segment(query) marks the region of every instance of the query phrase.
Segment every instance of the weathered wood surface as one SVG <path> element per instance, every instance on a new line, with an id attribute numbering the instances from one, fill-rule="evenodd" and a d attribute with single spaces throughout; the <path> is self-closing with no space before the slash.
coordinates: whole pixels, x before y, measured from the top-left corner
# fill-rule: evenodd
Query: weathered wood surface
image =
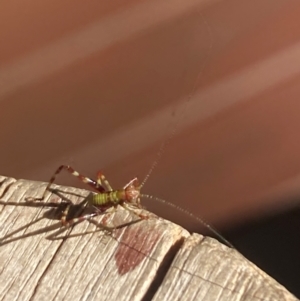
<path id="1" fill-rule="evenodd" d="M 97 229 L 95 225 L 86 221 L 74 226 L 71 230 L 61 231 L 59 219 L 62 209 L 59 205 L 61 193 L 48 193 L 46 200 L 50 204 L 57 202 L 53 208 L 42 206 L 29 206 L 25 201 L 26 196 L 41 196 L 46 183 L 44 183 L 0 177 L 0 238 L 2 239 L 0 247 L 0 300 L 152 300 L 298 300 L 283 287 L 247 260 L 235 250 L 226 247 L 212 239 L 195 234 L 191 235 L 184 229 L 170 222 L 155 217 L 117 229 L 112 236 Z M 64 197 L 77 205 L 91 192 L 81 189 L 53 186 L 60 191 L 65 191 Z M 132 215 L 120 208 L 111 218 L 109 224 L 116 226 L 132 221 Z M 48 235 L 59 232 L 52 240 L 46 239 Z M 12 236 L 7 235 L 13 232 Z"/>
<path id="2" fill-rule="evenodd" d="M 214 239 L 196 234 L 194 234 L 187 238 L 174 260 L 167 274 L 154 299 L 155 301 L 162 300 L 217 300 L 228 301 L 273 300 L 298 300 L 294 296 L 289 293 L 285 288 L 265 273 L 235 250 L 222 245 Z"/>

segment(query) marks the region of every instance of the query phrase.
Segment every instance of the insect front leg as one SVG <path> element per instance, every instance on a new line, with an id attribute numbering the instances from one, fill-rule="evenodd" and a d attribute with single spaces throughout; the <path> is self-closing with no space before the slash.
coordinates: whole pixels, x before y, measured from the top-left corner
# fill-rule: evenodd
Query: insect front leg
<path id="1" fill-rule="evenodd" d="M 129 207 L 126 203 L 121 204 L 119 205 L 121 206 L 125 209 L 137 216 L 144 220 L 147 219 L 151 218 L 150 217 L 149 215 L 145 215 L 140 213 L 138 213 L 134 210 Z M 142 209 L 142 207 L 137 207 L 138 209 Z"/>
<path id="2" fill-rule="evenodd" d="M 112 214 L 117 211 L 117 207 L 119 206 L 115 206 L 111 207 L 101 214 L 105 214 L 105 215 L 101 221 L 102 222 L 99 222 L 93 219 L 89 219 L 89 223 L 90 222 L 94 224 L 99 228 L 105 231 L 108 231 L 110 235 L 111 234 L 115 231 L 114 230 L 123 228 L 124 227 L 129 226 L 136 223 L 137 221 L 138 223 L 141 219 L 133 221 L 127 222 L 117 226 L 109 227 L 107 225 L 107 221 Z M 100 230 L 96 230 L 94 231 L 84 232 L 87 233 L 94 233 L 99 231 Z M 134 210 L 133 213 L 135 213 Z"/>
<path id="3" fill-rule="evenodd" d="M 130 186 L 138 187 L 138 180 L 136 176 L 134 179 L 133 179 L 124 186 L 123 189 L 125 189 Z"/>

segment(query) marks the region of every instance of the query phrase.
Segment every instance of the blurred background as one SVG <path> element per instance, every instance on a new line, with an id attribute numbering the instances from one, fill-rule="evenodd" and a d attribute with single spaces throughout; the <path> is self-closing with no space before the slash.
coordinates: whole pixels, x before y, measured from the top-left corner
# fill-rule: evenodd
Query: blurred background
<path id="1" fill-rule="evenodd" d="M 161 143 L 166 145 L 158 164 L 143 188 L 143 192 L 165 199 L 186 209 L 214 225 L 245 255 L 299 296 L 300 252 L 299 234 L 300 226 L 300 117 L 300 2 L 296 0 L 226 0 L 174 0 L 58 1 L 16 0 L 1 3 L 0 18 L 0 142 L 0 174 L 17 178 L 48 181 L 59 164 L 68 164 L 83 174 L 93 178 L 100 169 L 115 188 L 122 187 L 136 175 L 142 181 L 157 158 Z M 144 205 L 150 210 L 191 230 L 208 234 L 195 219 L 153 201 L 144 200 Z M 58 178 L 58 183 L 85 187 L 66 173 Z"/>

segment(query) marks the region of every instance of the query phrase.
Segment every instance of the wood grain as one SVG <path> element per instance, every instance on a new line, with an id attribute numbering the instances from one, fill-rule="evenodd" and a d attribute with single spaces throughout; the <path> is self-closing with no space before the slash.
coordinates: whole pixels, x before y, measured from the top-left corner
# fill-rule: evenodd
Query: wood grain
<path id="1" fill-rule="evenodd" d="M 224 301 L 243 300 L 298 300 L 282 286 L 235 250 L 222 245 L 214 239 L 196 234 L 194 234 L 187 239 L 174 260 L 165 278 L 154 299 L 155 301 L 160 300 L 220 300 Z"/>
<path id="2" fill-rule="evenodd" d="M 195 234 L 191 235 L 184 229 L 177 225 L 152 215 L 150 219 L 137 222 L 125 227 L 119 227 L 110 235 L 86 220 L 63 232 L 59 219 L 64 198 L 74 202 L 74 215 L 79 208 L 75 206 L 88 195 L 90 191 L 69 187 L 53 186 L 57 191 L 48 193 L 45 201 L 50 205 L 41 204 L 31 205 L 25 202 L 26 196 L 41 196 L 46 183 L 0 177 L 1 226 L 0 231 L 0 259 L 1 265 L 0 282 L 0 300 L 181 300 L 297 300 L 279 284 L 247 260 L 235 250 L 226 247 L 215 240 Z M 116 227 L 134 221 L 133 215 L 121 208 L 109 219 L 109 224 Z M 52 233 L 52 239 L 46 239 Z"/>

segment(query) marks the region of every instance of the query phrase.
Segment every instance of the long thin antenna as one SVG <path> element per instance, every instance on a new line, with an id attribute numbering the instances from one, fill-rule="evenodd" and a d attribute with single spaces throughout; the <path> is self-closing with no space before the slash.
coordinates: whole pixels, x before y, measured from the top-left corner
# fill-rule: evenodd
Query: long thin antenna
<path id="1" fill-rule="evenodd" d="M 225 238 L 215 229 L 210 225 L 202 219 L 197 216 L 193 214 L 187 210 L 179 206 L 160 198 L 155 197 L 155 196 L 144 194 L 140 194 L 140 196 L 146 198 L 157 201 L 161 203 L 163 203 L 184 213 L 184 214 L 188 215 L 199 222 L 215 235 L 218 238 L 228 246 L 231 248 L 235 249 L 235 247 Z"/>
<path id="2" fill-rule="evenodd" d="M 168 138 L 163 141 L 157 153 L 156 158 L 152 164 L 148 172 L 145 177 L 140 186 L 140 188 L 142 188 L 148 180 L 151 175 L 161 159 L 162 156 L 167 145 L 172 139 L 175 135 L 178 129 L 178 124 L 179 126 L 180 122 L 184 116 L 190 100 L 193 96 L 195 92 L 197 87 L 197 83 L 198 83 L 208 60 L 209 55 L 213 46 L 213 37 L 210 26 L 209 25 L 205 18 L 201 15 L 202 16 L 202 20 L 206 26 L 207 30 L 209 34 L 210 40 L 209 48 L 207 52 L 208 53 L 203 64 L 198 73 L 194 84 L 192 89 L 186 100 L 185 105 L 182 112 L 181 111 L 181 116 L 177 121 L 173 129 Z"/>
<path id="3" fill-rule="evenodd" d="M 188 96 L 182 113 L 180 119 L 178 119 L 172 131 L 167 139 L 163 141 L 157 153 L 156 158 L 152 164 L 147 174 L 139 187 L 142 188 L 148 180 L 151 175 L 161 159 L 167 144 L 169 143 L 176 133 L 181 120 L 185 114 L 184 114 L 187 108 L 189 102 L 196 90 L 199 81 L 207 62 L 210 53 L 213 46 L 213 37 L 210 26 L 202 15 L 202 20 L 206 26 L 210 37 L 210 41 L 209 50 L 206 58 L 202 67 L 198 73 L 194 84 L 193 88 Z M 176 209 L 191 217 L 199 222 L 204 226 L 228 246 L 235 249 L 233 245 L 227 240 L 215 229 L 210 225 L 202 219 L 196 216 L 187 210 L 179 206 L 165 200 L 149 195 L 145 194 L 141 194 L 140 196 L 146 198 L 158 201 Z"/>

